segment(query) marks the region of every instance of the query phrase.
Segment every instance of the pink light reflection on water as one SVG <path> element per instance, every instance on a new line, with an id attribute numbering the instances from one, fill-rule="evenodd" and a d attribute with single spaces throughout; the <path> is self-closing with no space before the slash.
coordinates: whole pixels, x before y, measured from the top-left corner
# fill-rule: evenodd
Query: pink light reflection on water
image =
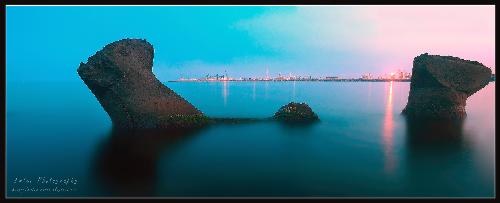
<path id="1" fill-rule="evenodd" d="M 393 152 L 393 139 L 394 131 L 393 133 L 394 128 L 393 111 L 393 80 L 389 84 L 389 89 L 386 102 L 385 110 L 385 114 L 383 122 L 383 126 L 382 139 L 384 151 L 384 156 L 385 160 L 384 167 L 385 172 L 391 173 L 394 169 L 395 163 Z"/>

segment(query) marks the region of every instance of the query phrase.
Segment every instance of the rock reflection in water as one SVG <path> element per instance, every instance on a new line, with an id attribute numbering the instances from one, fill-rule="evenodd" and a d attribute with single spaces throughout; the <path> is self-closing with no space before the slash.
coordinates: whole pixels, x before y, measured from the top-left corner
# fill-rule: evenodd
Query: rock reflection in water
<path id="1" fill-rule="evenodd" d="M 463 171 L 460 178 L 455 175 L 460 173 L 459 169 L 468 164 L 464 154 L 466 144 L 464 140 L 463 125 L 463 120 L 434 120 L 412 119 L 407 118 L 407 136 L 406 140 L 407 150 L 407 171 L 410 184 L 408 190 L 412 195 L 416 195 L 425 194 L 429 196 L 447 196 L 447 192 L 461 192 L 465 194 L 462 190 L 468 187 L 463 187 Z M 449 188 L 450 191 L 444 192 L 441 188 Z M 419 192 L 414 194 L 412 191 Z"/>
<path id="2" fill-rule="evenodd" d="M 421 150 L 427 151 L 431 150 L 435 150 L 446 151 L 453 150 L 460 147 L 462 142 L 463 134 L 463 125 L 464 119 L 452 120 L 424 119 L 413 119 L 407 118 L 407 140 L 408 146 L 410 151 Z"/>
<path id="3" fill-rule="evenodd" d="M 101 147 L 95 159 L 95 172 L 103 188 L 116 195 L 135 196 L 148 196 L 154 194 L 157 177 L 157 163 L 163 151 L 171 148 L 194 135 L 195 130 L 146 130 L 136 131 L 112 129 L 109 137 Z"/>

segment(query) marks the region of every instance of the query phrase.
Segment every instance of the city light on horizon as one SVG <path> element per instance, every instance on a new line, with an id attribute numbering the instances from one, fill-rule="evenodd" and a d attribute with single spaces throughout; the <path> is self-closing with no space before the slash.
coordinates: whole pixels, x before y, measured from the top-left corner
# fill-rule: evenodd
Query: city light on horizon
<path id="1" fill-rule="evenodd" d="M 277 76 L 273 77 L 273 74 L 270 74 L 269 70 L 270 69 L 266 68 L 265 76 L 243 77 L 239 77 L 233 78 L 228 75 L 227 71 L 223 74 L 206 74 L 205 77 L 197 78 L 186 78 L 182 77 L 175 81 L 309 81 L 348 80 L 358 80 L 369 81 L 386 80 L 391 81 L 395 80 L 404 81 L 409 81 L 411 78 L 411 73 L 399 70 L 396 72 L 391 72 L 387 74 L 382 74 L 376 77 L 370 73 L 361 75 L 361 77 L 356 77 L 350 78 L 332 75 L 328 76 L 313 77 L 312 75 L 296 75 L 291 73 L 285 74 L 277 73 Z"/>

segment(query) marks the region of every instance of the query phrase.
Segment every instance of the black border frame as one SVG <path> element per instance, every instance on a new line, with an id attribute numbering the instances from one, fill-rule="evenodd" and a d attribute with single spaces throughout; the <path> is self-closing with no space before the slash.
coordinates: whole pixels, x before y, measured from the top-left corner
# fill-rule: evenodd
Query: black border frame
<path id="1" fill-rule="evenodd" d="M 6 91 L 5 87 L 6 81 L 6 8 L 7 5 L 495 5 L 495 1 L 491 0 L 482 0 L 463 2 L 454 2 L 434 0 L 409 0 L 404 2 L 391 0 L 380 1 L 366 0 L 360 0 L 356 1 L 348 0 L 256 0 L 172 0 L 165 1 L 155 0 L 143 0 L 137 1 L 129 0 L 125 1 L 111 0 L 75 0 L 70 2 L 63 0 L 52 0 L 43 2 L 34 0 L 7 0 L 1 2 L 2 27 L 4 28 L 3 45 L 4 54 L 2 56 L 3 71 L 0 72 L 3 80 L 2 84 L 2 96 L 4 100 L 4 104 L 2 109 L 3 117 L 2 127 L 3 131 L 3 137 L 0 149 L 3 153 L 0 160 L 2 165 L 2 174 L 5 174 L 5 160 L 6 118 L 6 105 L 5 107 Z M 384 202 L 390 200 L 449 200 L 473 201 L 486 200 L 495 201 L 497 192 L 496 175 L 495 176 L 495 197 L 491 198 L 395 198 L 314 198 L 220 198 L 221 199 L 247 199 L 251 200 L 272 199 L 286 199 L 286 201 L 298 199 L 317 200 L 383 200 Z M 6 198 L 5 176 L 1 174 L 0 178 L 1 184 L 0 188 L 3 200 L 14 201 L 31 202 L 39 200 L 62 201 L 66 202 L 69 200 L 89 201 L 98 200 L 116 200 L 120 201 L 127 200 L 159 200 L 163 199 L 169 201 L 175 199 L 165 198 L 120 198 L 103 198 L 95 197 L 82 199 L 76 198 Z M 496 148 L 495 146 L 495 169 L 496 167 Z M 495 14 L 495 33 L 496 31 L 496 12 Z M 496 94 L 497 92 L 495 88 L 495 107 L 496 105 Z M 181 199 L 199 199 L 201 198 L 183 198 Z M 206 198 L 209 199 L 220 199 L 218 198 Z M 495 40 L 495 51 L 497 46 Z M 497 57 L 495 52 L 495 62 Z M 495 118 L 497 113 L 495 108 Z M 497 140 L 494 145 L 497 146 Z"/>

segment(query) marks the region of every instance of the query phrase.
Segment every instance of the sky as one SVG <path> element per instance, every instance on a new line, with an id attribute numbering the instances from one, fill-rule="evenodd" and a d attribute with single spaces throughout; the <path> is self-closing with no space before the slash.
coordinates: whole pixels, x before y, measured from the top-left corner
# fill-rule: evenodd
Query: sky
<path id="1" fill-rule="evenodd" d="M 436 55 L 450 55 L 480 62 L 494 70 L 495 64 L 495 44 L 494 6 L 155 6 L 6 6 L 6 65 L 7 81 L 80 81 L 76 71 L 81 62 L 86 62 L 89 57 L 109 43 L 125 38 L 139 38 L 148 40 L 155 48 L 153 72 L 162 81 L 203 77 L 207 74 L 221 74 L 225 72 L 231 77 L 264 77 L 268 68 L 270 75 L 287 74 L 318 77 L 323 76 L 358 77 L 365 73 L 380 75 L 400 70 L 411 72 L 413 58 L 424 53 Z"/>

